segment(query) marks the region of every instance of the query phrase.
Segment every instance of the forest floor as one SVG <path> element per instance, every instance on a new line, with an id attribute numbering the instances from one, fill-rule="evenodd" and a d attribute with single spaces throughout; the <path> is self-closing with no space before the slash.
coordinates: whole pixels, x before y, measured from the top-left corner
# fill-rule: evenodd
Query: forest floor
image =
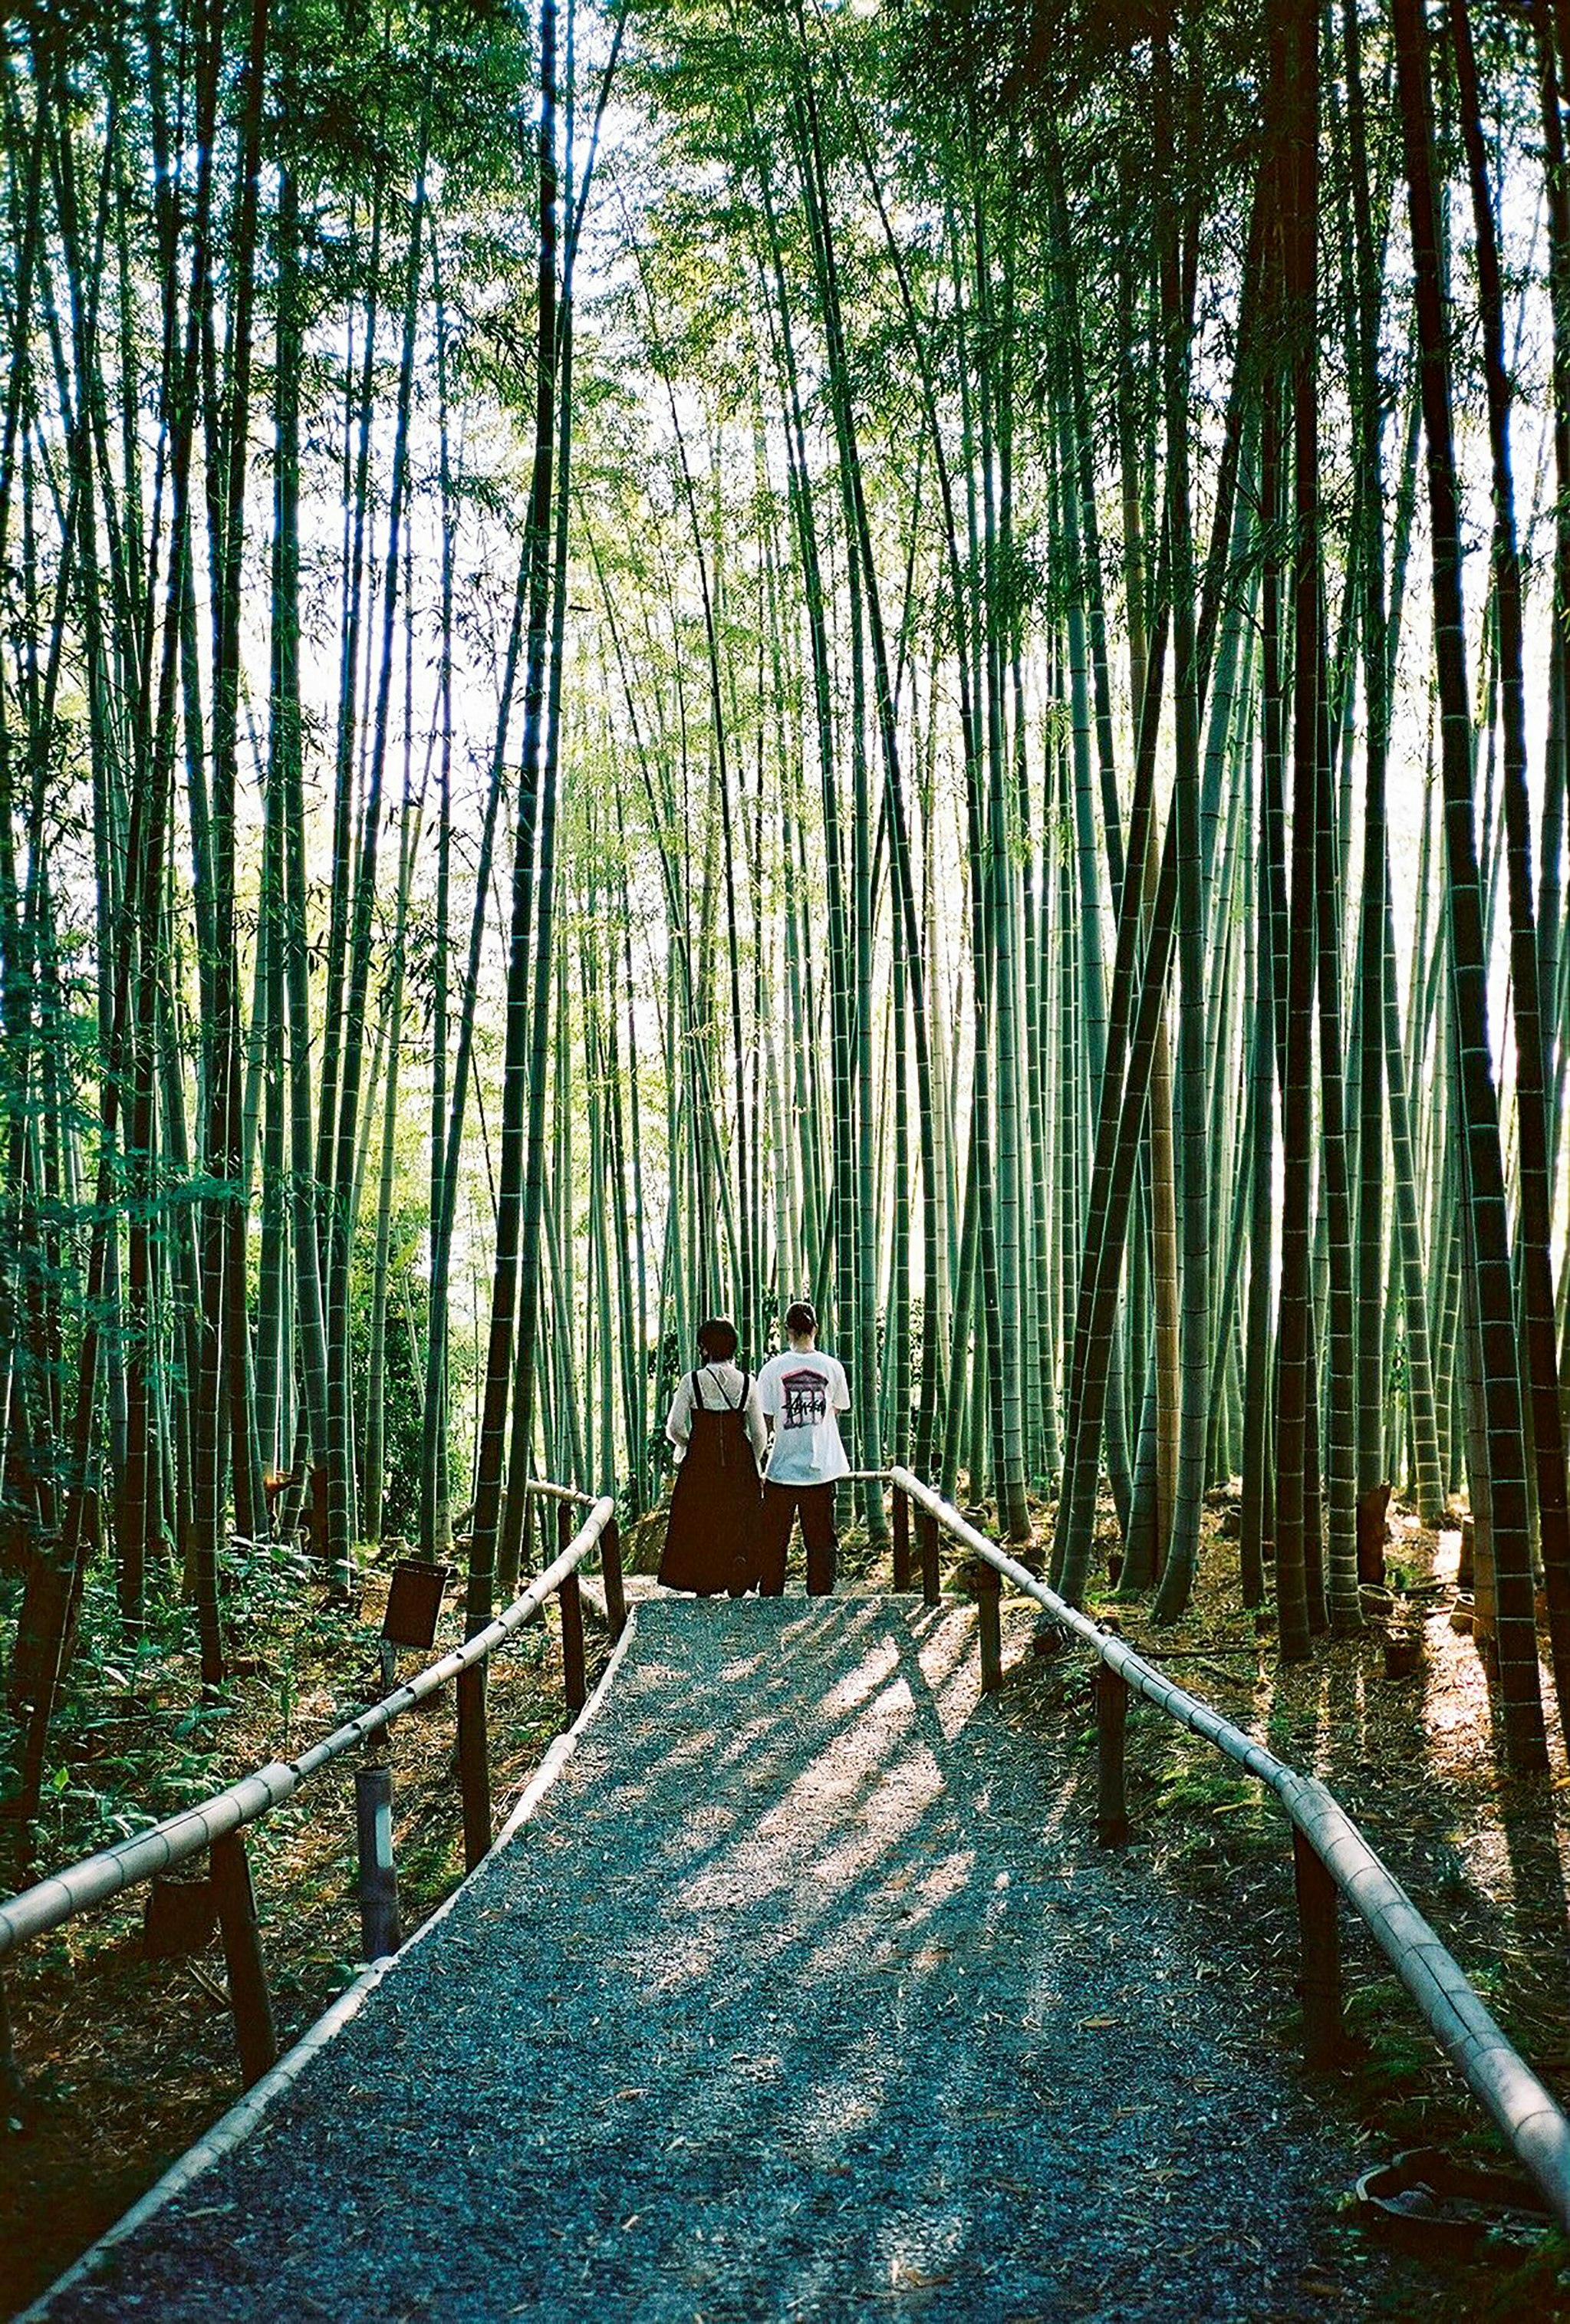
<path id="1" fill-rule="evenodd" d="M 24 2306 L 129 2207 L 241 2094 L 218 1941 L 191 1959 L 148 1960 L 143 1948 L 144 1888 L 28 1946 L 6 1966 L 6 1986 L 24 2092 L 19 2116 L 0 2123 L 0 2319 Z M 200 1694 L 194 1644 L 162 1647 L 143 1667 L 81 1671 L 61 1718 L 65 1780 L 51 1794 L 39 1839 L 38 1862 L 52 1869 L 133 1830 L 105 1805 L 134 1802 L 163 1815 L 272 1757 L 297 1751 L 383 1692 L 376 1655 L 390 1572 L 369 1567 L 358 1608 L 301 1602 L 300 1591 L 263 1585 L 249 1593 L 257 1616 L 247 1634 L 230 1637 L 238 1669 L 213 1715 L 190 1711 Z M 360 1971 L 352 1759 L 330 1767 L 247 1834 L 280 2048 L 288 2048 Z M 402 1919 L 406 1932 L 424 1921 L 463 1877 L 463 1853 L 457 1795 L 452 1689 L 396 1721 L 391 1736 Z M 566 1719 L 553 1600 L 547 1629 L 531 1624 L 494 1658 L 487 1700 L 494 1813 L 502 1820 Z M 432 1654 L 400 1654 L 400 1678 L 462 1638 L 461 1601 L 451 1591 Z M 591 1618 L 586 1637 L 592 1675 L 606 1647 L 603 1630 Z"/>
<path id="2" fill-rule="evenodd" d="M 1158 1631 L 1141 1602 L 1105 1592 L 1094 1605 L 1146 1654 L 1295 1766 L 1326 1780 L 1404 1883 L 1523 2052 L 1563 2098 L 1570 2098 L 1570 1768 L 1556 1726 L 1547 1783 L 1515 1784 L 1500 1774 L 1488 1686 L 1472 1638 L 1451 1628 L 1458 1534 L 1427 1534 L 1398 1505 L 1389 1556 L 1399 1621 L 1418 1621 L 1425 1647 L 1410 1676 L 1384 1676 L 1382 1607 L 1361 1639 L 1319 1643 L 1309 1665 L 1284 1667 L 1238 1599 L 1225 1508 L 1209 1514 L 1200 1585 L 1184 1622 Z M 63 1928 L 10 1963 L 6 1978 L 27 2093 L 20 2124 L 0 2127 L 0 2317 L 23 2304 L 139 2195 L 238 2095 L 219 1950 L 171 1962 L 143 1958 L 140 1898 Z M 197 1698 L 194 1661 L 184 1647 L 137 1670 L 90 1672 L 68 1721 L 67 1778 L 51 1795 L 40 1859 L 60 1864 L 117 1834 L 104 1801 L 139 1798 L 162 1813 L 276 1752 L 297 1748 L 380 1690 L 374 1650 L 386 1579 L 371 1568 L 361 1609 L 300 1608 L 297 1591 L 277 1591 L 210 1732 L 184 1708 Z M 1214 1916 L 1219 1974 L 1255 1985 L 1261 2039 L 1294 2048 L 1296 1932 L 1289 1849 L 1273 1806 L 1196 1738 L 1136 1707 L 1128 1739 L 1132 1853 Z M 358 1970 L 351 1782 L 333 1769 L 253 1832 L 253 1856 L 281 2046 L 293 2040 Z M 1344 1916 L 1350 2055 L 1321 2089 L 1328 2109 L 1364 2129 L 1371 2160 L 1418 2144 L 1493 2157 L 1498 2144 L 1362 1930 Z M 430 1912 L 461 1876 L 449 1694 L 398 1722 L 392 1739 L 404 1928 Z M 498 1659 L 490 1698 L 497 1810 L 509 1805 L 564 1719 L 556 1637 L 532 1627 Z M 1492 2324 L 1570 2311 L 1563 2245 L 1527 2255 L 1504 2250 L 1446 2275 L 1408 2312 Z M 1085 1665 L 1077 1655 L 1015 1659 L 1000 1703 L 1009 1723 L 1094 1754 Z M 873 1588 L 884 1581 L 853 1533 L 845 1541 L 843 1585 Z M 657 1556 L 657 1520 L 628 1539 L 635 1565 Z M 439 1643 L 458 1633 L 449 1609 Z"/>

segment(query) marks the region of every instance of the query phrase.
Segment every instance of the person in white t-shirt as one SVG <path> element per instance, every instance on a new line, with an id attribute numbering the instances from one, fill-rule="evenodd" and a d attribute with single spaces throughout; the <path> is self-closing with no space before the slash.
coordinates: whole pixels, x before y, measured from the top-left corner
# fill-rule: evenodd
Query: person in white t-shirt
<path id="1" fill-rule="evenodd" d="M 772 1432 L 765 1474 L 761 1534 L 761 1595 L 782 1595 L 790 1537 L 799 1513 L 807 1554 L 808 1594 L 829 1594 L 835 1589 L 837 1544 L 835 1508 L 836 1481 L 850 1472 L 836 1416 L 850 1405 L 847 1378 L 838 1360 L 816 1348 L 817 1317 L 809 1303 L 797 1302 L 788 1309 L 785 1321 L 789 1349 L 764 1364 L 758 1379 L 759 1402 Z"/>

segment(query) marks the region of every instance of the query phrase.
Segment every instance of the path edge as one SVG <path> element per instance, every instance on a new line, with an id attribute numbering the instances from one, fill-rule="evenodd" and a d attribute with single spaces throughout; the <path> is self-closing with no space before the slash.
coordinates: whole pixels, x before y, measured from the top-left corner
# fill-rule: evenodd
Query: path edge
<path id="1" fill-rule="evenodd" d="M 208 2171 L 252 2135 L 274 2104 L 358 2013 L 377 1987 L 432 1933 L 531 1818 L 571 1758 L 581 1736 L 600 1711 L 634 1637 L 637 1609 L 633 1606 L 599 1680 L 574 1722 L 553 1740 L 498 1831 L 487 1853 L 393 1954 L 371 1962 L 250 2090 L 165 2171 L 161 2178 L 32 2301 L 12 2318 L 11 2324 L 45 2324 L 53 2302 L 97 2271 L 106 2257 Z"/>

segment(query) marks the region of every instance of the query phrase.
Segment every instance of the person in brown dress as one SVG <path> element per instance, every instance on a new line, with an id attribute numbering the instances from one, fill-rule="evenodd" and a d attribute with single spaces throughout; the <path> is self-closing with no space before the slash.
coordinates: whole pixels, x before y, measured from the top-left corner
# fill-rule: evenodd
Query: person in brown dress
<path id="1" fill-rule="evenodd" d="M 759 1467 L 766 1435 L 756 1381 L 734 1363 L 739 1336 L 729 1320 L 715 1318 L 703 1324 L 698 1334 L 699 1366 L 679 1383 L 666 1425 L 667 1438 L 677 1448 L 679 1462 L 658 1580 L 664 1585 L 706 1597 L 724 1591 L 740 1598 L 758 1582 L 762 1493 Z"/>

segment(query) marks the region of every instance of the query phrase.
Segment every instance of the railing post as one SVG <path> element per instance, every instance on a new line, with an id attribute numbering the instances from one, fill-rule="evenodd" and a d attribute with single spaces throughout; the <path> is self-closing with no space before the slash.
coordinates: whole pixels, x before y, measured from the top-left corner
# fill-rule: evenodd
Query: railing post
<path id="1" fill-rule="evenodd" d="M 237 1829 L 213 1841 L 208 1854 L 218 1911 L 232 2015 L 244 2084 L 250 2089 L 276 2062 L 277 2048 L 265 1966 L 261 1948 L 254 1888 L 244 1832 Z"/>
<path id="2" fill-rule="evenodd" d="M 462 1801 L 466 1870 L 473 1870 L 489 1850 L 492 1834 L 492 1814 L 486 1720 L 485 1665 L 477 1663 L 460 1671 L 457 1683 L 457 1746 Z"/>
<path id="3" fill-rule="evenodd" d="M 977 1581 L 978 1619 L 982 1692 L 990 1692 L 1001 1687 L 1002 1680 L 1001 1640 L 1001 1577 L 995 1569 L 984 1562 Z"/>
<path id="4" fill-rule="evenodd" d="M 918 1534 L 924 1600 L 928 1607 L 936 1607 L 939 1601 L 938 1531 L 936 1518 L 924 1508 L 918 1512 Z"/>
<path id="5" fill-rule="evenodd" d="M 1093 1677 L 1098 1752 L 1097 1838 L 1102 1847 L 1122 1847 L 1130 1837 L 1125 1775 L 1125 1749 L 1129 1690 L 1121 1674 L 1099 1660 Z"/>
<path id="6" fill-rule="evenodd" d="M 1295 1880 L 1300 1933 L 1303 2043 L 1306 2065 L 1312 2070 L 1327 2070 L 1338 2064 L 1343 2044 L 1338 1895 L 1335 1884 L 1309 1840 L 1294 1825 L 1293 1835 Z"/>
<path id="7" fill-rule="evenodd" d="M 607 1523 L 601 1536 L 602 1572 L 605 1597 L 607 1625 L 613 1643 L 621 1637 L 626 1623 L 626 1600 L 618 1526 L 613 1517 Z"/>
<path id="8" fill-rule="evenodd" d="M 383 1762 L 357 1768 L 355 1776 L 359 1904 L 362 1933 L 362 1958 L 368 1963 L 397 1951 L 402 1941 L 392 1822 L 392 1784 L 391 1766 Z"/>
<path id="9" fill-rule="evenodd" d="M 3 1971 L 0 1973 L 0 2129 L 8 2126 L 14 2132 L 23 2127 L 23 2082 L 14 2050 L 13 2031 Z"/>
<path id="10" fill-rule="evenodd" d="M 896 1593 L 908 1592 L 911 1587 L 912 1571 L 909 1500 L 903 1489 L 896 1484 L 891 1487 L 892 1561 L 893 1588 Z"/>
<path id="11" fill-rule="evenodd" d="M 563 1577 L 559 1589 L 562 1640 L 564 1690 L 568 1709 L 575 1715 L 582 1710 L 586 1699 L 586 1687 L 583 1611 L 578 1573 L 575 1569 Z"/>

